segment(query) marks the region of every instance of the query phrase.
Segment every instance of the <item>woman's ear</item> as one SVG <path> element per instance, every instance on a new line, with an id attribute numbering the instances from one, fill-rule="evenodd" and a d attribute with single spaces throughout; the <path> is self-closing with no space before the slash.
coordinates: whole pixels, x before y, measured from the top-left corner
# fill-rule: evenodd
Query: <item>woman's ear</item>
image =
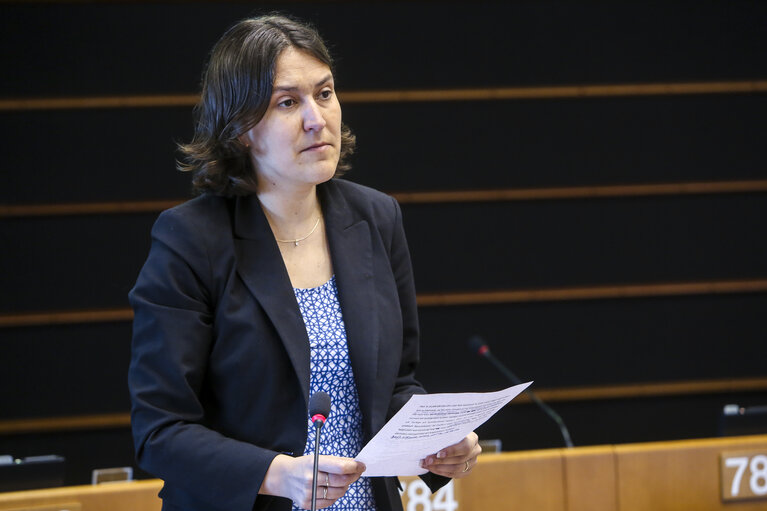
<path id="1" fill-rule="evenodd" d="M 248 136 L 248 132 L 241 134 L 238 138 L 238 140 L 245 148 L 249 150 L 250 148 L 250 140 Z"/>

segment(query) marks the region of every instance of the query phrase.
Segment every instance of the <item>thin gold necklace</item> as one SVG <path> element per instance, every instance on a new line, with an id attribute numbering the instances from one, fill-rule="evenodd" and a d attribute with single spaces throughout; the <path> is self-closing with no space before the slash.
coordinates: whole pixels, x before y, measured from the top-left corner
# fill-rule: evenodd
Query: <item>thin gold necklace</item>
<path id="1" fill-rule="evenodd" d="M 295 239 L 286 240 L 280 239 L 275 237 L 276 241 L 283 243 L 294 243 L 295 246 L 298 246 L 300 242 L 305 240 L 313 234 L 317 228 L 320 222 L 321 218 L 319 216 L 314 226 L 308 234 L 302 237 Z"/>

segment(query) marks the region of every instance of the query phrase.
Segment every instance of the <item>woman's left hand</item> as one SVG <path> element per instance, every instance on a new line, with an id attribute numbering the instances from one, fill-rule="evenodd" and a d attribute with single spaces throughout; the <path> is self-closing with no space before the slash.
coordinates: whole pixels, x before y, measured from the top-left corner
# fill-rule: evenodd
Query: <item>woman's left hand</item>
<path id="1" fill-rule="evenodd" d="M 454 478 L 461 478 L 467 476 L 471 471 L 477 462 L 477 457 L 481 452 L 481 448 L 478 443 L 478 436 L 473 431 L 461 441 L 453 445 L 447 447 L 432 455 L 428 456 L 421 461 L 421 466 L 433 473 L 447 477 Z"/>

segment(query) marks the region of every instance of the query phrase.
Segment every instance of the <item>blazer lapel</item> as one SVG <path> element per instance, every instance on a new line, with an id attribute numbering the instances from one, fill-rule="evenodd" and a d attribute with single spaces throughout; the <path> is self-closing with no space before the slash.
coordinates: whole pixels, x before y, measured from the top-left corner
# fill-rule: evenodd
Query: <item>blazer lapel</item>
<path id="1" fill-rule="evenodd" d="M 377 372 L 379 341 L 377 318 L 374 305 L 375 288 L 374 284 L 372 250 L 370 228 L 368 222 L 353 215 L 345 199 L 331 181 L 319 187 L 321 201 L 330 250 L 346 331 L 349 350 L 365 424 L 365 431 L 369 433 L 373 429 L 371 420 L 375 406 L 375 387 Z"/>
<path id="2" fill-rule="evenodd" d="M 271 320 L 286 349 L 298 376 L 304 399 L 308 407 L 309 397 L 310 359 L 309 338 L 293 290 L 289 277 L 270 227 L 256 196 L 251 195 L 236 198 L 234 212 L 234 239 L 238 272 L 249 289 Z"/>

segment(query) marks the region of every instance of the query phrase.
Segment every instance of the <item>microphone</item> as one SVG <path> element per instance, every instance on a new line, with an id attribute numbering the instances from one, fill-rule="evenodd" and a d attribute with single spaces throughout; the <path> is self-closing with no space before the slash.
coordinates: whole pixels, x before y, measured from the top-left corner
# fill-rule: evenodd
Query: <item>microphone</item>
<path id="1" fill-rule="evenodd" d="M 326 393 L 321 391 L 311 395 L 309 403 L 309 415 L 315 427 L 315 439 L 314 454 L 313 477 L 311 499 L 311 511 L 316 511 L 316 499 L 320 438 L 321 429 L 330 413 L 331 405 L 331 401 L 330 396 Z"/>
<path id="2" fill-rule="evenodd" d="M 482 337 L 475 335 L 470 338 L 468 342 L 469 348 L 478 355 L 485 358 L 489 361 L 509 380 L 516 385 L 522 383 L 517 376 L 492 354 L 488 346 Z M 556 423 L 559 428 L 565 444 L 569 448 L 573 447 L 569 432 L 562 418 L 550 407 L 545 403 L 528 387 L 525 391 L 534 403 L 539 407 Z"/>

